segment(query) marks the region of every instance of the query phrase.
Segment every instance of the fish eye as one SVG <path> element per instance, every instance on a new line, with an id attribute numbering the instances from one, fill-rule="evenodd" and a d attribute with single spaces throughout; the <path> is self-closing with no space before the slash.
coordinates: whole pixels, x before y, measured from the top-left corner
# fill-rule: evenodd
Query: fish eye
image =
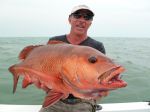
<path id="1" fill-rule="evenodd" d="M 97 58 L 93 56 L 88 59 L 88 60 L 90 63 L 94 63 L 97 62 Z"/>

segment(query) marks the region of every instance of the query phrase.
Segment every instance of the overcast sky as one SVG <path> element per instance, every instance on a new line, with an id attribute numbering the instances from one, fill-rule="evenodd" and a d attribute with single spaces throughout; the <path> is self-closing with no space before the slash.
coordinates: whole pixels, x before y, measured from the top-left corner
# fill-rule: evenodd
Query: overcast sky
<path id="1" fill-rule="evenodd" d="M 74 6 L 81 4 L 87 5 L 94 11 L 95 15 L 92 26 L 90 28 L 88 33 L 90 36 L 107 37 L 150 37 L 150 0 L 0 0 L 0 37 L 28 37 L 32 36 L 37 37 L 46 36 L 50 37 L 56 35 L 66 34 L 70 31 L 70 26 L 68 22 L 68 16 Z"/>

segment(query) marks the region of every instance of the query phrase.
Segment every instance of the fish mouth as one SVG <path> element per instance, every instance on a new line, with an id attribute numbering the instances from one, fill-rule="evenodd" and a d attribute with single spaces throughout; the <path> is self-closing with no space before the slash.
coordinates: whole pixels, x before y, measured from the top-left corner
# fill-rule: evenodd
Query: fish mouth
<path id="1" fill-rule="evenodd" d="M 121 80 L 122 76 L 121 74 L 125 69 L 123 67 L 119 66 L 116 67 L 111 69 L 105 72 L 98 77 L 99 84 L 101 84 L 102 85 L 110 90 L 116 89 L 119 88 L 126 87 L 127 85 L 127 83 L 125 81 Z"/>

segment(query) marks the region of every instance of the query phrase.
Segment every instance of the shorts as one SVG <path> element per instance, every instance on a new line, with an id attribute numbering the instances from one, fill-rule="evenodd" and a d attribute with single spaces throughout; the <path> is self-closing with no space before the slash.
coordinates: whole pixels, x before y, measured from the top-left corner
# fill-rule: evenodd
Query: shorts
<path id="1" fill-rule="evenodd" d="M 81 101 L 74 104 L 69 104 L 64 102 L 60 100 L 61 101 L 59 101 L 53 105 L 45 108 L 40 108 L 42 109 L 38 112 L 96 112 L 95 106 L 96 104 L 95 100 L 81 100 Z"/>

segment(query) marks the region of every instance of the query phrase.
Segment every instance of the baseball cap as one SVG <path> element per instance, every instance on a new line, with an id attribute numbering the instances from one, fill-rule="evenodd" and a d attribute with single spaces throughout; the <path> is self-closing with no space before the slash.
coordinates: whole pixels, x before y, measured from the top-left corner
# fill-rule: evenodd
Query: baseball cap
<path id="1" fill-rule="evenodd" d="M 84 5 L 80 5 L 76 6 L 72 9 L 71 14 L 72 14 L 80 10 L 84 9 L 89 11 L 90 13 L 91 11 L 91 15 L 94 16 L 94 13 L 93 12 L 88 6 Z"/>

